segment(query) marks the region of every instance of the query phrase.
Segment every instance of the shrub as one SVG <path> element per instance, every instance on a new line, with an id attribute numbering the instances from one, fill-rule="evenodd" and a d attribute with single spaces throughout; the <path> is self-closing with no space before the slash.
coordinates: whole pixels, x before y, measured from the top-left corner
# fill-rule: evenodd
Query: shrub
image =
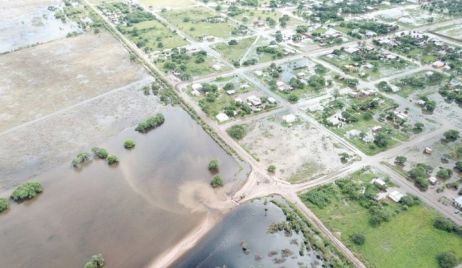
<path id="1" fill-rule="evenodd" d="M 0 213 L 1 213 L 7 210 L 9 206 L 8 200 L 5 198 L 0 198 Z"/>
<path id="2" fill-rule="evenodd" d="M 332 185 L 327 185 L 315 189 L 306 193 L 305 193 L 300 196 L 301 198 L 304 202 L 308 201 L 309 202 L 321 209 L 326 207 L 327 206 L 331 203 L 331 198 L 335 192 L 334 193 L 334 189 Z"/>
<path id="3" fill-rule="evenodd" d="M 404 156 L 397 156 L 395 159 L 394 163 L 397 165 L 401 166 L 405 166 L 404 165 L 407 160 L 408 159 Z"/>
<path id="4" fill-rule="evenodd" d="M 290 94 L 288 97 L 288 101 L 291 103 L 295 103 L 299 100 L 298 96 L 294 95 L 295 94 Z"/>
<path id="5" fill-rule="evenodd" d="M 107 158 L 107 161 L 109 165 L 115 165 L 119 163 L 119 160 L 117 156 L 113 155 L 109 155 Z"/>
<path id="6" fill-rule="evenodd" d="M 11 195 L 11 199 L 12 199 L 17 202 L 20 202 L 26 200 L 32 199 L 42 192 L 43 192 L 43 188 L 40 183 L 36 182 L 26 182 L 16 188 Z"/>
<path id="7" fill-rule="evenodd" d="M 365 242 L 365 236 L 361 234 L 356 234 L 358 233 L 351 235 L 350 239 L 354 244 L 359 245 L 363 245 Z"/>
<path id="8" fill-rule="evenodd" d="M 456 267 L 458 263 L 457 258 L 454 253 L 450 252 L 445 252 L 443 253 L 442 253 L 437 256 L 438 263 L 441 268 L 451 268 Z"/>
<path id="9" fill-rule="evenodd" d="M 219 167 L 219 164 L 217 160 L 211 160 L 208 165 L 208 169 L 211 171 L 215 171 L 214 172 L 218 171 Z"/>
<path id="10" fill-rule="evenodd" d="M 270 165 L 269 167 L 268 165 L 267 171 L 270 173 L 274 174 L 276 170 L 276 166 L 274 165 Z"/>
<path id="11" fill-rule="evenodd" d="M 232 138 L 236 140 L 240 140 L 244 137 L 246 133 L 246 129 L 244 125 L 235 125 L 231 127 L 227 130 L 227 132 Z"/>
<path id="12" fill-rule="evenodd" d="M 108 156 L 108 151 L 103 148 L 96 147 L 92 148 L 92 152 L 96 155 L 95 156 L 101 159 L 106 159 Z"/>
<path id="13" fill-rule="evenodd" d="M 134 148 L 136 144 L 134 140 L 130 139 L 129 139 L 125 141 L 124 144 L 124 148 L 127 149 L 132 149 Z"/>
<path id="14" fill-rule="evenodd" d="M 441 179 L 445 180 L 449 179 L 452 176 L 453 172 L 451 169 L 441 169 L 438 171 L 436 176 Z"/>
<path id="15" fill-rule="evenodd" d="M 221 177 L 219 176 L 214 176 L 211 182 L 210 181 L 210 185 L 214 188 L 222 187 L 224 184 L 224 183 Z"/>
<path id="16" fill-rule="evenodd" d="M 165 120 L 164 116 L 161 114 L 159 113 L 154 116 L 150 117 L 142 122 L 138 124 L 135 130 L 142 133 L 146 133 L 151 130 L 156 128 L 163 124 Z"/>
<path id="17" fill-rule="evenodd" d="M 86 152 L 81 152 L 83 153 L 79 153 L 72 161 L 72 164 L 74 168 L 80 168 L 84 163 L 88 162 L 91 158 L 90 154 Z"/>
<path id="18" fill-rule="evenodd" d="M 446 131 L 443 135 L 444 135 L 444 141 L 448 142 L 452 142 L 457 140 L 459 137 L 459 131 L 455 130 L 450 130 Z"/>
<path id="19" fill-rule="evenodd" d="M 447 218 L 441 217 L 443 216 L 439 216 L 435 218 L 433 222 L 433 226 L 437 229 L 445 231 L 449 233 L 455 233 L 461 236 L 462 236 L 462 227 L 459 226 L 451 220 Z"/>
<path id="20" fill-rule="evenodd" d="M 84 268 L 97 268 L 104 267 L 105 263 L 105 261 L 102 255 L 103 254 L 96 254 L 98 255 L 93 255 L 89 261 L 85 264 Z"/>

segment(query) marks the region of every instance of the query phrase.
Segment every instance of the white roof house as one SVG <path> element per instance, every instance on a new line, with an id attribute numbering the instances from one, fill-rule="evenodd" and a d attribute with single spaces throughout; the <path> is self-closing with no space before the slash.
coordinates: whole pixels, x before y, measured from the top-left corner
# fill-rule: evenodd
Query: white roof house
<path id="1" fill-rule="evenodd" d="M 198 91 L 202 90 L 203 87 L 202 84 L 200 84 L 194 83 L 196 84 L 192 84 L 192 89 L 196 91 Z"/>
<path id="2" fill-rule="evenodd" d="M 372 183 L 382 187 L 386 186 L 385 180 L 384 182 L 381 178 L 377 178 L 375 179 L 374 179 L 371 181 Z"/>
<path id="3" fill-rule="evenodd" d="M 433 185 L 435 185 L 437 182 L 438 181 L 436 177 L 432 176 L 429 178 L 429 182 Z"/>
<path id="4" fill-rule="evenodd" d="M 250 95 L 252 96 L 247 97 L 247 102 L 254 106 L 260 106 L 262 103 L 261 99 L 258 97 L 254 95 Z"/>
<path id="5" fill-rule="evenodd" d="M 454 205 L 455 207 L 460 209 L 461 207 L 462 209 L 462 196 L 457 197 L 454 201 Z"/>
<path id="6" fill-rule="evenodd" d="M 216 115 L 216 119 L 220 122 L 218 123 L 221 123 L 229 120 L 229 117 L 224 113 L 220 113 Z"/>
<path id="7" fill-rule="evenodd" d="M 391 191 L 388 195 L 389 198 L 395 202 L 399 202 L 404 195 L 401 193 L 395 190 L 393 191 Z"/>
<path id="8" fill-rule="evenodd" d="M 272 97 L 268 97 L 267 101 L 271 104 L 277 103 L 276 102 L 276 100 Z"/>
<path id="9" fill-rule="evenodd" d="M 285 122 L 290 124 L 296 121 L 297 119 L 296 115 L 292 114 L 286 114 L 288 115 L 284 115 L 282 118 Z"/>

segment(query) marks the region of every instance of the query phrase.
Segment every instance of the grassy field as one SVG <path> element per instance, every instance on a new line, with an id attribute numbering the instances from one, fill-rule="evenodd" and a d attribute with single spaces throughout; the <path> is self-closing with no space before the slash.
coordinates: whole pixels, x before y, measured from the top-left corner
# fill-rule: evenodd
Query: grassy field
<path id="1" fill-rule="evenodd" d="M 331 203 L 322 209 L 306 200 L 305 203 L 326 225 L 332 231 L 339 234 L 342 241 L 362 258 L 369 267 L 401 267 L 406 268 L 419 267 L 438 267 L 436 256 L 442 252 L 452 251 L 460 258 L 462 258 L 462 239 L 456 235 L 439 230 L 433 227 L 433 219 L 437 216 L 436 212 L 422 205 L 416 205 L 393 216 L 390 221 L 375 227 L 369 223 L 369 212 L 356 201 L 351 200 L 339 192 L 331 196 Z M 359 233 L 366 237 L 364 245 L 359 246 L 351 242 L 350 236 Z M 400 205 L 387 201 L 387 209 L 392 210 L 398 209 Z M 338 190 L 338 186 L 332 186 Z"/>
<path id="2" fill-rule="evenodd" d="M 232 23 L 227 21 L 217 22 L 213 22 L 209 21 L 212 20 L 218 16 L 218 14 L 206 8 L 195 7 L 190 9 L 180 10 L 172 10 L 165 12 L 161 14 L 163 16 L 173 24 L 181 30 L 187 34 L 195 39 L 199 39 L 205 36 L 211 36 L 223 38 L 228 38 L 232 36 L 232 32 L 235 27 Z"/>
<path id="3" fill-rule="evenodd" d="M 136 44 L 140 47 L 148 51 L 157 51 L 165 49 L 169 49 L 183 46 L 187 44 L 187 42 L 175 33 L 171 32 L 168 28 L 158 21 L 154 20 L 149 20 L 151 21 L 146 21 L 135 24 L 129 27 L 125 26 L 121 26 L 120 30 L 125 34 Z"/>
<path id="4" fill-rule="evenodd" d="M 184 8 L 189 7 L 194 5 L 194 2 L 190 0 L 173 0 L 175 1 L 169 0 L 140 0 L 139 3 L 144 6 L 149 7 L 151 7 L 155 9 L 170 8 Z"/>
<path id="5" fill-rule="evenodd" d="M 222 43 L 218 44 L 215 46 L 216 50 L 220 52 L 228 61 L 232 63 L 235 62 L 239 62 L 245 54 L 248 49 L 255 40 L 257 38 L 253 37 L 249 37 L 251 38 L 247 38 L 240 40 L 239 40 L 237 45 L 230 45 L 227 43 Z"/>

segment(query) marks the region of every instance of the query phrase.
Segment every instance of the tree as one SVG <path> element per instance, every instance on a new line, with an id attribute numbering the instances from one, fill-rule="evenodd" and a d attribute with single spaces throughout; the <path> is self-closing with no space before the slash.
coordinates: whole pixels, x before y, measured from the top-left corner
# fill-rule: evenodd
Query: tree
<path id="1" fill-rule="evenodd" d="M 217 172 L 219 168 L 219 164 L 218 160 L 211 160 L 208 165 L 208 167 L 209 171 L 216 172 Z"/>
<path id="2" fill-rule="evenodd" d="M 127 149 L 133 149 L 136 145 L 135 141 L 131 139 L 129 139 L 125 141 L 124 144 L 124 148 Z"/>
<path id="3" fill-rule="evenodd" d="M 458 263 L 456 255 L 452 252 L 446 252 L 439 254 L 437 257 L 438 263 L 441 268 L 451 268 L 456 267 Z"/>
<path id="4" fill-rule="evenodd" d="M 226 130 L 228 131 L 227 132 L 233 139 L 237 140 L 241 140 L 246 134 L 246 129 L 244 125 L 235 125 Z"/>
<path id="5" fill-rule="evenodd" d="M 150 117 L 138 124 L 134 131 L 137 131 L 143 133 L 147 133 L 148 131 L 158 127 L 164 123 L 165 119 L 163 115 L 159 113 L 154 116 Z"/>
<path id="6" fill-rule="evenodd" d="M 443 135 L 444 137 L 444 141 L 448 142 L 452 142 L 456 141 L 459 137 L 459 131 L 455 130 L 452 130 L 454 129 L 446 131 Z"/>
<path id="7" fill-rule="evenodd" d="M 224 183 L 221 177 L 217 175 L 218 176 L 214 176 L 211 182 L 210 181 L 210 185 L 213 187 L 211 188 L 216 188 L 221 187 L 225 184 Z"/>
<path id="8" fill-rule="evenodd" d="M 394 163 L 397 165 L 401 166 L 405 166 L 404 165 L 407 160 L 408 159 L 404 156 L 397 156 L 395 159 Z"/>
<path id="9" fill-rule="evenodd" d="M 275 35 L 275 38 L 276 42 L 280 43 L 281 42 L 283 41 L 283 36 L 281 32 L 282 31 L 277 31 Z"/>
<path id="10" fill-rule="evenodd" d="M 293 94 L 290 94 L 288 97 L 288 101 L 291 103 L 296 103 L 298 100 L 299 99 L 297 95 Z"/>
<path id="11" fill-rule="evenodd" d="M 274 174 L 276 170 L 276 166 L 274 165 L 270 165 L 269 167 L 268 165 L 267 171 L 272 174 Z"/>
<path id="12" fill-rule="evenodd" d="M 119 160 L 117 156 L 113 155 L 109 155 L 107 158 L 107 160 L 108 164 L 112 166 L 113 165 L 115 165 L 119 163 Z"/>
<path id="13" fill-rule="evenodd" d="M 100 268 L 105 266 L 105 261 L 102 255 L 103 254 L 96 254 L 98 255 L 93 255 L 89 261 L 85 264 L 84 268 Z"/>
<path id="14" fill-rule="evenodd" d="M 424 124 L 420 122 L 418 122 L 416 123 L 415 124 L 413 129 L 414 133 L 417 133 L 415 134 L 420 133 L 422 132 L 424 128 Z"/>
<path id="15" fill-rule="evenodd" d="M 106 159 L 108 155 L 107 149 L 106 151 L 104 148 L 94 147 L 93 149 L 92 147 L 92 152 L 93 152 L 95 156 L 101 159 Z"/>
<path id="16" fill-rule="evenodd" d="M 364 244 L 365 242 L 365 236 L 361 234 L 356 233 L 352 235 L 351 235 L 350 239 L 354 244 L 359 245 L 359 246 Z"/>
<path id="17" fill-rule="evenodd" d="M 37 182 L 35 182 L 30 181 L 24 183 L 16 188 L 10 196 L 14 201 L 19 202 L 32 199 L 42 192 L 43 192 L 43 188 L 41 184 Z"/>
<path id="18" fill-rule="evenodd" d="M 1 213 L 7 210 L 9 206 L 8 200 L 5 198 L 0 198 L 0 213 Z"/>
<path id="19" fill-rule="evenodd" d="M 86 152 L 81 152 L 83 153 L 79 153 L 72 161 L 72 164 L 74 168 L 80 168 L 84 163 L 89 161 L 91 159 L 90 154 Z"/>
<path id="20" fill-rule="evenodd" d="M 455 167 L 454 167 L 458 172 L 462 172 L 462 161 L 458 161 L 455 163 Z"/>
<path id="21" fill-rule="evenodd" d="M 378 147 L 385 148 L 387 146 L 389 141 L 387 136 L 382 132 L 381 132 L 377 134 L 376 133 L 374 140 L 374 145 L 375 143 Z"/>
<path id="22" fill-rule="evenodd" d="M 451 169 L 441 169 L 438 171 L 436 176 L 441 179 L 445 180 L 449 179 L 452 176 L 453 172 Z"/>

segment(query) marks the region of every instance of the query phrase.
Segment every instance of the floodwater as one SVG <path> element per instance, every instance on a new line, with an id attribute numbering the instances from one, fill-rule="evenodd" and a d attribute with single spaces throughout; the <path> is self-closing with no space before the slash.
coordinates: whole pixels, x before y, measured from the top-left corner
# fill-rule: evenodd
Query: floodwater
<path id="1" fill-rule="evenodd" d="M 167 107 L 162 110 L 166 120 L 162 126 L 146 134 L 139 134 L 129 128 L 100 146 L 119 157 L 121 163 L 115 167 L 110 167 L 102 160 L 94 160 L 79 171 L 72 169 L 69 162 L 34 179 L 42 182 L 45 191 L 34 200 L 17 205 L 13 205 L 7 213 L 0 215 L 0 267 L 82 267 L 92 254 L 103 253 L 109 267 L 141 267 L 145 266 L 167 249 L 173 246 L 200 223 L 213 209 L 207 205 L 225 199 L 224 191 L 218 194 L 208 185 L 212 175 L 207 169 L 208 162 L 212 159 L 218 159 L 220 163 L 220 174 L 227 184 L 225 189 L 229 190 L 244 181 L 248 173 L 248 166 L 238 162 L 224 151 L 179 107 Z M 130 151 L 123 149 L 123 141 L 128 138 L 133 138 L 136 142 L 136 147 Z M 0 196 L 8 196 L 5 191 Z"/>
<path id="2" fill-rule="evenodd" d="M 55 18 L 53 11 L 48 10 L 48 6 L 54 5 L 59 6 L 63 5 L 60 1 L 52 0 L 42 0 L 38 1 L 24 0 L 15 0 L 5 4 L 0 11 L 0 53 L 6 52 L 25 47 L 65 37 L 68 33 L 75 32 L 81 32 L 76 23 L 71 22 L 65 23 Z"/>
<path id="3" fill-rule="evenodd" d="M 218 225 L 204 238 L 185 256 L 176 262 L 172 267 L 181 268 L 195 267 L 199 268 L 218 267 L 234 268 L 247 267 L 322 267 L 322 261 L 318 259 L 315 251 L 305 251 L 303 256 L 299 255 L 300 244 L 303 244 L 303 235 L 294 233 L 288 237 L 284 232 L 268 233 L 268 227 L 273 223 L 279 223 L 285 221 L 286 218 L 281 209 L 277 206 L 270 202 L 265 203 L 263 200 L 254 200 L 240 206 L 235 210 L 226 216 L 222 222 Z M 242 249 L 243 243 L 248 247 L 249 251 L 246 255 Z M 268 209 L 265 216 L 265 208 Z M 286 255 L 284 256 L 282 251 L 285 251 Z"/>

